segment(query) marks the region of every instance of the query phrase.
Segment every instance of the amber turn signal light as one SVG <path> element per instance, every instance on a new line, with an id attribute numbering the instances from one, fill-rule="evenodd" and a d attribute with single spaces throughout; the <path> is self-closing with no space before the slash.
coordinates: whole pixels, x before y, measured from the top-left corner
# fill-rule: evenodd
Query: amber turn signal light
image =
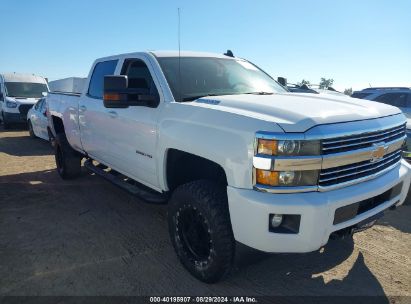
<path id="1" fill-rule="evenodd" d="M 122 99 L 120 94 L 116 93 L 105 93 L 104 96 L 104 100 L 113 101 L 120 101 Z"/>
<path id="2" fill-rule="evenodd" d="M 258 139 L 258 143 L 257 152 L 258 154 L 273 155 L 277 155 L 278 143 L 276 140 L 272 140 Z"/>

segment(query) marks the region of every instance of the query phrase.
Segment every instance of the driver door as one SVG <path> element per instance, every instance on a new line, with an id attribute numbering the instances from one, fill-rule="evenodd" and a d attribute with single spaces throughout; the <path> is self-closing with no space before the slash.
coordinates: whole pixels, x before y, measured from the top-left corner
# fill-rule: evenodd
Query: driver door
<path id="1" fill-rule="evenodd" d="M 157 140 L 157 124 L 160 105 L 155 108 L 144 106 L 131 106 L 124 108 L 107 109 L 109 113 L 109 118 L 107 124 L 111 127 L 106 129 L 106 135 L 109 141 L 110 161 L 113 168 L 142 183 L 153 188 L 158 188 L 158 182 L 155 156 Z M 128 81 L 129 87 L 139 94 L 152 95 L 159 99 L 158 87 L 155 83 L 155 79 L 151 65 L 148 59 L 143 56 L 139 57 L 127 58 L 123 61 L 122 69 L 120 74 L 128 76 Z"/>

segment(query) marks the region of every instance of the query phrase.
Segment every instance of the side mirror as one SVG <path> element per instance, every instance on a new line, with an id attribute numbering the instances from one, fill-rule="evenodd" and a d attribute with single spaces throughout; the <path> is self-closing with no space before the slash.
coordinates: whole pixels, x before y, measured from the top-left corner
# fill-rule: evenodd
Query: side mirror
<path id="1" fill-rule="evenodd" d="M 156 107 L 158 104 L 158 98 L 149 94 L 141 94 L 141 90 L 137 89 L 133 89 L 128 87 L 128 77 L 124 75 L 120 75 L 116 76 L 104 76 L 104 106 L 107 108 L 127 108 L 130 106 L 141 106 Z"/>
<path id="2" fill-rule="evenodd" d="M 287 85 L 287 79 L 283 77 L 278 77 L 277 80 L 282 86 L 286 87 Z"/>
<path id="3" fill-rule="evenodd" d="M 0 101 L 4 101 L 4 97 L 3 93 L 0 92 Z"/>
<path id="4" fill-rule="evenodd" d="M 46 118 L 47 116 L 47 110 L 44 110 L 43 114 Z"/>

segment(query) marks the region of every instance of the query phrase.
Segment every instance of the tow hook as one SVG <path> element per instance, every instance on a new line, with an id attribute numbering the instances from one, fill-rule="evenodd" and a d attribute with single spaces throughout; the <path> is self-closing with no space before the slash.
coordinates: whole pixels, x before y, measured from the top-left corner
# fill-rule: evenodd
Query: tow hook
<path id="1" fill-rule="evenodd" d="M 355 230 L 353 227 L 348 227 L 341 230 L 333 232 L 330 236 L 330 239 L 335 240 L 342 240 L 348 238 L 349 238 L 354 234 Z"/>

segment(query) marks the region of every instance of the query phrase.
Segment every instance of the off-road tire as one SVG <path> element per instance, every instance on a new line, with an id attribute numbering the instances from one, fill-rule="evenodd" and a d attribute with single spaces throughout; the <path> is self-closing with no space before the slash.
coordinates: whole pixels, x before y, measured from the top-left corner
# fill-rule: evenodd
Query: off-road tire
<path id="1" fill-rule="evenodd" d="M 227 201 L 226 187 L 206 180 L 200 180 L 185 184 L 177 188 L 174 192 L 169 203 L 168 218 L 169 232 L 173 246 L 179 259 L 185 268 L 195 277 L 199 280 L 208 283 L 214 283 L 225 277 L 229 272 L 232 266 L 235 254 L 235 241 L 233 235 Z M 197 214 L 200 231 L 206 232 L 206 238 L 200 237 L 197 239 L 206 239 L 206 242 L 196 242 L 202 244 L 207 243 L 207 249 L 201 258 L 197 255 L 193 253 L 192 246 L 187 246 L 187 238 L 183 230 L 193 239 L 192 231 L 197 229 L 184 228 L 184 219 L 189 214 Z M 198 234 L 194 233 L 194 239 Z"/>
<path id="2" fill-rule="evenodd" d="M 30 120 L 28 120 L 28 126 L 29 136 L 32 138 L 36 138 L 36 136 L 34 132 L 32 124 Z"/>
<path id="3" fill-rule="evenodd" d="M 76 151 L 70 146 L 64 133 L 60 133 L 56 135 L 55 140 L 54 148 L 55 154 L 55 158 L 58 174 L 64 179 L 72 179 L 79 176 L 81 173 L 81 161 L 82 157 L 81 154 Z"/>

